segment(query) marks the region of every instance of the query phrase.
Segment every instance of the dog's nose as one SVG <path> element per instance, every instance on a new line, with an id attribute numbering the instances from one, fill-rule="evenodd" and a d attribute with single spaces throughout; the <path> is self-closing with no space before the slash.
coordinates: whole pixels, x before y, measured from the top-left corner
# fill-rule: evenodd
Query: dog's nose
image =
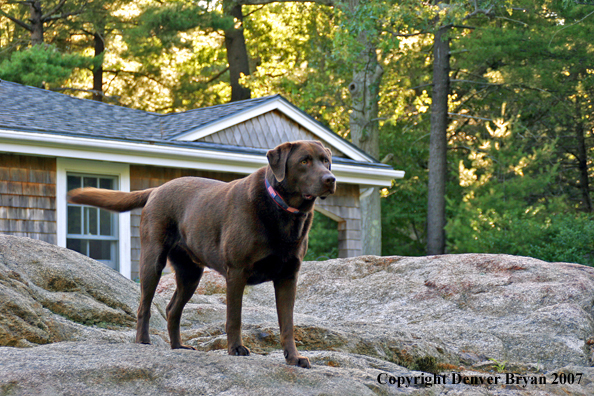
<path id="1" fill-rule="evenodd" d="M 336 179 L 335 178 L 332 174 L 327 174 L 322 177 L 322 182 L 327 185 L 331 185 L 335 183 Z"/>

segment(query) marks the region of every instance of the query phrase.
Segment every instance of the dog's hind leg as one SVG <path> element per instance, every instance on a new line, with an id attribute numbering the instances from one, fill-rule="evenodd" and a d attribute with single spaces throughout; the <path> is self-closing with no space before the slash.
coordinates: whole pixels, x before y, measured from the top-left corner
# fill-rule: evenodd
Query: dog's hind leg
<path id="1" fill-rule="evenodd" d="M 139 268 L 140 285 L 141 291 L 140 302 L 137 315 L 136 338 L 136 343 L 150 344 L 149 329 L 149 324 L 151 313 L 151 304 L 160 278 L 167 261 L 167 257 L 170 246 L 167 242 L 166 231 L 156 232 L 157 227 L 151 228 L 146 225 L 145 222 L 152 223 L 144 216 L 144 212 L 141 221 L 141 250 Z"/>
<path id="2" fill-rule="evenodd" d="M 195 349 L 192 347 L 181 344 L 180 321 L 184 306 L 190 300 L 196 289 L 203 273 L 203 268 L 196 264 L 185 251 L 180 248 L 175 248 L 170 251 L 168 258 L 170 263 L 175 271 L 177 287 L 171 300 L 166 309 L 167 317 L 167 324 L 170 340 L 171 349 Z"/>

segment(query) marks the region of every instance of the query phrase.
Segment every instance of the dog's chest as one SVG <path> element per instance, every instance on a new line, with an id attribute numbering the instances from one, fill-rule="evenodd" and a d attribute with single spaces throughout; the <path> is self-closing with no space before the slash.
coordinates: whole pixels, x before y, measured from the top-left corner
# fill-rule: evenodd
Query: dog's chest
<path id="1" fill-rule="evenodd" d="M 252 285 L 259 284 L 264 282 L 290 278 L 298 272 L 301 262 L 297 257 L 282 257 L 274 254 L 254 263 L 251 270 L 247 281 L 248 285 Z"/>

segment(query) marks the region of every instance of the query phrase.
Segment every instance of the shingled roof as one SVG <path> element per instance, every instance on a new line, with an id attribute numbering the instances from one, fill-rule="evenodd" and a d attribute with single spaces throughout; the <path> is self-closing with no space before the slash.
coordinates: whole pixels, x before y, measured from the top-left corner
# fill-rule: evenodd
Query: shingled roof
<path id="1" fill-rule="evenodd" d="M 359 157 L 367 160 L 335 157 L 334 162 L 368 167 L 392 169 L 389 165 L 380 163 L 351 143 L 343 139 L 279 95 L 268 96 L 176 113 L 162 114 L 133 109 L 91 100 L 78 98 L 52 91 L 0 80 L 0 128 L 17 131 L 124 141 L 147 142 L 153 144 L 262 155 L 266 153 L 266 149 L 212 143 L 201 141 L 180 141 L 179 137 L 190 131 L 202 128 L 237 115 L 247 113 L 269 103 L 281 101 L 310 122 L 325 130 L 353 151 L 360 153 Z"/>
<path id="2" fill-rule="evenodd" d="M 190 129 L 195 128 L 258 105 L 277 96 L 271 96 L 197 109 L 179 113 L 161 114 L 153 113 L 70 96 L 46 90 L 0 80 L 0 127 L 23 130 L 83 135 L 97 137 L 152 141 L 167 140 Z"/>
<path id="3" fill-rule="evenodd" d="M 163 134 L 163 138 L 170 139 L 191 129 L 195 129 L 218 120 L 249 109 L 281 96 L 275 95 L 259 98 L 251 99 L 214 106 L 196 109 L 178 113 L 169 113 L 161 117 L 161 129 Z"/>
<path id="4" fill-rule="evenodd" d="M 241 101 L 177 113 L 163 114 L 142 111 L 85 99 L 80 99 L 59 93 L 0 80 L 0 151 L 4 145 L 9 152 L 91 160 L 125 162 L 150 165 L 163 164 L 173 167 L 204 169 L 247 174 L 266 164 L 266 153 L 271 147 L 262 144 L 253 147 L 248 144 L 235 145 L 229 141 L 206 141 L 202 137 L 225 133 L 236 126 L 241 127 L 268 115 L 279 113 L 297 127 L 308 131 L 312 138 L 318 138 L 344 154 L 333 156 L 333 170 L 341 182 L 364 185 L 390 186 L 393 180 L 404 176 L 404 172 L 395 170 L 389 165 L 379 162 L 311 117 L 279 95 Z M 279 118 L 274 118 L 275 126 L 269 125 L 272 133 Z M 265 125 L 260 131 L 267 134 Z"/>

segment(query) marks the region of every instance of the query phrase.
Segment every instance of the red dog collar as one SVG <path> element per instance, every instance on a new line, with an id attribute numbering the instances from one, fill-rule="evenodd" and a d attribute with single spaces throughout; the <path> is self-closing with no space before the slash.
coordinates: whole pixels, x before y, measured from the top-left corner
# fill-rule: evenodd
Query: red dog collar
<path id="1" fill-rule="evenodd" d="M 291 207 L 286 204 L 282 198 L 274 189 L 270 184 L 267 179 L 266 177 L 265 179 L 265 183 L 266 189 L 271 197 L 274 201 L 276 204 L 289 213 L 298 214 L 303 213 L 298 210 L 298 209 Z"/>

